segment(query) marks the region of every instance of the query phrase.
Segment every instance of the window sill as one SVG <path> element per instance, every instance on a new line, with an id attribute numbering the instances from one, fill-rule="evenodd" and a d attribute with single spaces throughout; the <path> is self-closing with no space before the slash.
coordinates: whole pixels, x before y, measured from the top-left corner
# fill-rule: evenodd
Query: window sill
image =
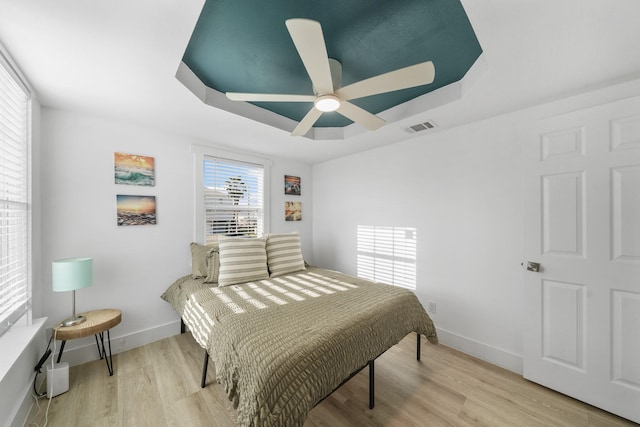
<path id="1" fill-rule="evenodd" d="M 5 333 L 0 339 L 0 348 L 4 349 L 0 353 L 0 382 L 2 382 L 7 374 L 26 348 L 43 328 L 47 318 L 43 317 L 35 320 L 30 325 L 22 326 L 14 326 Z"/>

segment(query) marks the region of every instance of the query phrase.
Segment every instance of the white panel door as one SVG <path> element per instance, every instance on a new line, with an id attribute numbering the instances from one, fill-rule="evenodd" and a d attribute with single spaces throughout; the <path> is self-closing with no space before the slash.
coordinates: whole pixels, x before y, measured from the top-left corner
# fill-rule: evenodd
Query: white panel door
<path id="1" fill-rule="evenodd" d="M 525 226 L 526 257 L 525 268 L 524 374 L 526 378 L 636 422 L 640 422 L 640 97 L 622 101 L 543 120 L 534 124 L 527 134 L 524 150 Z M 527 270 L 527 262 L 540 263 L 539 272 Z"/>

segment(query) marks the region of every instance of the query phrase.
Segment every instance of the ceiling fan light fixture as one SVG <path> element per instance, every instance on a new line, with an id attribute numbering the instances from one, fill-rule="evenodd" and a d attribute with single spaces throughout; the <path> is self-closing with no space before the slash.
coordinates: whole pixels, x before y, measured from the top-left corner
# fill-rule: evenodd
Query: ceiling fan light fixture
<path id="1" fill-rule="evenodd" d="M 324 95 L 317 98 L 314 102 L 315 107 L 319 110 L 323 112 L 329 112 L 336 111 L 340 106 L 341 102 L 339 98 L 334 95 Z"/>
<path id="2" fill-rule="evenodd" d="M 313 90 L 313 95 L 291 94 L 243 93 L 226 92 L 227 98 L 233 101 L 262 102 L 297 102 L 308 103 L 313 101 L 314 105 L 299 122 L 291 132 L 291 136 L 305 136 L 325 112 L 336 112 L 348 119 L 370 130 L 375 130 L 387 123 L 372 113 L 350 102 L 352 100 L 428 84 L 434 81 L 435 70 L 432 62 L 428 61 L 392 71 L 342 86 L 342 67 L 339 61 L 328 57 L 324 36 L 319 22 L 303 18 L 287 19 L 285 23 L 301 60 L 311 81 Z"/>

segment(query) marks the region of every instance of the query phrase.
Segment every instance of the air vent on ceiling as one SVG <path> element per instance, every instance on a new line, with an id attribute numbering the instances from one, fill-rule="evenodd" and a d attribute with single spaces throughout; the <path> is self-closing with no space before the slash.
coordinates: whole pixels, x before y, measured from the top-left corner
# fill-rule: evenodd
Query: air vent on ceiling
<path id="1" fill-rule="evenodd" d="M 427 122 L 420 123 L 409 127 L 409 130 L 415 133 L 436 127 L 436 124 L 432 121 L 425 121 Z"/>

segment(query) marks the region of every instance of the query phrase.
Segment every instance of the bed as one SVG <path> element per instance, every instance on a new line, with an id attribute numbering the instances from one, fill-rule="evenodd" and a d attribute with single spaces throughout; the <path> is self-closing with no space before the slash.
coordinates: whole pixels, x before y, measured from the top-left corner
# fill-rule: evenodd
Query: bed
<path id="1" fill-rule="evenodd" d="M 299 253 L 299 236 L 295 234 L 274 235 L 270 251 L 267 239 L 222 239 L 219 245 L 208 247 L 192 244 L 192 254 L 206 252 L 205 261 L 193 258 L 192 265 L 203 267 L 175 281 L 162 296 L 177 311 L 199 345 L 206 350 L 203 378 L 203 387 L 209 356 L 214 360 L 216 377 L 236 409 L 239 424 L 250 426 L 301 426 L 311 409 L 357 372 L 368 366 L 370 370 L 370 407 L 373 406 L 373 361 L 412 331 L 424 336 L 432 343 L 438 343 L 433 323 L 412 291 L 306 265 Z M 262 264 L 262 250 L 266 271 L 246 281 L 248 265 Z M 274 245 L 278 239 L 293 241 L 294 250 L 284 250 L 290 255 L 281 255 L 283 244 Z M 229 281 L 229 264 L 233 264 L 236 277 Z M 260 240 L 254 253 L 245 247 Z M 295 251 L 295 265 L 282 268 L 284 264 L 290 264 Z M 270 255 L 274 264 L 267 261 Z"/>

